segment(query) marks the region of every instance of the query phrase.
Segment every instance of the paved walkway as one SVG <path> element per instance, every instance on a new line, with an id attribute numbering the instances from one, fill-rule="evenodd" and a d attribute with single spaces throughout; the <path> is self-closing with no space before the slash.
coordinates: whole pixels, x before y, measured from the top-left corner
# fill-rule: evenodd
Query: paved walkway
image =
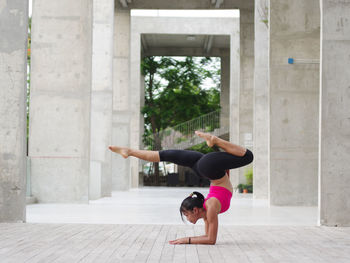
<path id="1" fill-rule="evenodd" d="M 217 244 L 213 246 L 201 245 L 169 245 L 167 241 L 184 236 L 199 235 L 203 233 L 203 226 L 169 225 L 153 225 L 71 224 L 21 224 L 17 223 L 9 224 L 2 223 L 0 227 L 0 263 L 11 262 L 15 263 L 28 262 L 62 262 L 66 263 L 77 262 L 177 262 L 183 263 L 210 262 L 220 263 L 225 262 L 264 262 L 268 263 L 279 262 L 334 262 L 341 263 L 350 262 L 350 228 L 345 228 L 301 226 L 220 226 Z"/>
<path id="2" fill-rule="evenodd" d="M 264 262 L 268 263 L 279 262 L 338 262 L 350 262 L 350 228 L 322 227 L 317 226 L 317 207 L 281 207 L 269 206 L 266 200 L 253 200 L 251 195 L 234 194 L 229 211 L 219 215 L 220 226 L 216 245 L 169 245 L 168 241 L 180 237 L 187 236 L 202 235 L 204 231 L 202 220 L 195 225 L 185 224 L 181 221 L 178 208 L 182 200 L 194 190 L 207 194 L 208 188 L 164 188 L 145 187 L 123 192 L 114 192 L 111 198 L 104 198 L 85 204 L 35 204 L 27 206 L 27 223 L 0 224 L 0 262 L 11 262 L 15 263 L 28 262 L 62 262 L 66 263 L 77 262 L 188 262 L 192 263 L 199 262 L 251 262 L 255 263 Z"/>

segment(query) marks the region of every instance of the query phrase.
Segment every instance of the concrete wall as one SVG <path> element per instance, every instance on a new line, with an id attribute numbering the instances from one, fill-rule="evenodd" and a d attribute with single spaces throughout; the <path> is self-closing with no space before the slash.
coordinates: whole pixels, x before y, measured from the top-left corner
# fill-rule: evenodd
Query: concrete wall
<path id="1" fill-rule="evenodd" d="M 90 182 L 89 199 L 96 199 L 105 196 L 111 196 L 112 185 L 111 164 L 111 152 L 108 148 L 111 143 L 112 124 L 113 76 L 113 62 L 114 6 L 114 0 L 94 0 L 93 5 L 93 31 L 92 64 L 92 81 L 91 104 L 91 143 L 90 166 Z"/>
<path id="2" fill-rule="evenodd" d="M 252 137 L 253 133 L 253 99 L 254 77 L 254 10 L 244 9 L 240 11 L 240 68 L 240 84 L 239 123 L 239 141 L 233 142 L 246 147 L 253 151 L 252 143 L 253 143 Z M 239 182 L 246 183 L 246 179 L 244 173 L 247 168 L 253 166 L 251 165 L 239 169 Z"/>
<path id="3" fill-rule="evenodd" d="M 291 1 L 277 0 L 270 0 L 270 114 L 270 163 L 271 167 L 270 182 L 270 200 L 272 205 L 317 205 L 317 199 L 318 116 L 319 82 L 319 64 L 297 64 L 291 65 L 287 64 L 287 57 L 298 59 L 319 59 L 320 19 L 319 2 L 315 0 L 306 1 L 302 0 Z"/>
<path id="4" fill-rule="evenodd" d="M 350 178 L 349 174 L 350 168 L 350 112 L 349 108 L 350 102 L 350 77 L 349 73 L 350 57 L 350 1 L 341 1 L 321 0 L 321 10 L 322 14 L 321 27 L 321 71 L 320 124 L 320 143 L 319 166 L 319 206 L 320 224 L 331 226 L 350 226 Z"/>
<path id="5" fill-rule="evenodd" d="M 130 10 L 122 11 L 117 9 L 115 10 L 114 39 L 113 72 L 113 117 L 112 140 L 112 144 L 123 146 L 130 146 L 129 142 L 130 126 L 130 109 L 133 107 L 130 104 L 130 87 L 129 89 L 130 64 Z M 112 190 L 126 190 L 130 188 L 130 159 L 124 159 L 120 156 L 116 154 L 112 154 Z"/>
<path id="6" fill-rule="evenodd" d="M 67 0 L 55 1 L 37 0 L 33 2 L 32 27 L 32 76 L 30 114 L 30 124 L 29 155 L 31 159 L 32 193 L 40 202 L 88 202 L 90 154 L 90 109 L 91 75 L 92 9 L 92 3 L 81 0 L 71 1 Z"/>
<path id="7" fill-rule="evenodd" d="M 254 33 L 255 37 L 254 46 L 254 123 L 253 139 L 254 147 L 253 178 L 253 198 L 262 199 L 269 199 L 269 143 L 269 120 L 270 116 L 269 107 L 269 42 L 268 18 L 269 0 L 256 0 L 255 5 L 255 28 Z"/>
<path id="8" fill-rule="evenodd" d="M 0 30 L 1 34 L 0 51 L 0 146 L 0 222 L 25 222 L 26 218 L 25 207 L 26 185 L 26 106 L 27 50 L 28 14 L 28 1 L 12 1 L 0 0 Z"/>

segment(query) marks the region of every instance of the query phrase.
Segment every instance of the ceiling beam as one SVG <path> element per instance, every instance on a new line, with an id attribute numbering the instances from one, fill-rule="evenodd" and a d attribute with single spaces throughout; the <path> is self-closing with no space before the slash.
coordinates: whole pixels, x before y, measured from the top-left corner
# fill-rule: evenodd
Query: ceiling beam
<path id="1" fill-rule="evenodd" d="M 207 48 L 209 38 L 208 34 L 206 37 L 205 35 L 204 42 L 203 50 L 206 50 Z"/>
<path id="2" fill-rule="evenodd" d="M 141 35 L 141 43 L 143 51 L 146 52 L 148 50 L 148 46 L 145 35 Z"/>
<path id="3" fill-rule="evenodd" d="M 216 0 L 215 7 L 216 8 L 221 8 L 219 7 L 223 4 L 224 0 Z"/>
<path id="4" fill-rule="evenodd" d="M 121 4 L 123 8 L 127 8 L 128 6 L 128 2 L 130 5 L 131 1 L 132 0 L 119 0 L 119 1 Z"/>
<path id="5" fill-rule="evenodd" d="M 205 53 L 210 53 L 211 49 L 212 49 L 214 36 L 212 35 L 211 34 L 208 38 L 207 46 L 205 50 L 207 52 Z"/>

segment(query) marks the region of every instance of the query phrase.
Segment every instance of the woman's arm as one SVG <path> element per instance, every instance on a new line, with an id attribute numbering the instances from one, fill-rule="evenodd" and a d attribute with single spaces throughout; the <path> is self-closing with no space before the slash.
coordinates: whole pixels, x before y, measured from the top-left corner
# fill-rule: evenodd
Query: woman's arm
<path id="1" fill-rule="evenodd" d="M 218 227 L 218 212 L 217 214 L 218 208 L 220 212 L 220 206 L 221 206 L 218 200 L 213 198 L 215 200 L 208 200 L 206 204 L 207 206 L 207 217 L 206 221 L 204 218 L 205 226 L 205 232 L 206 234 L 202 236 L 190 237 L 186 237 L 174 240 L 169 242 L 171 244 L 214 244 L 216 243 Z"/>
<path id="2" fill-rule="evenodd" d="M 205 226 L 205 234 L 207 237 L 209 229 L 209 224 L 207 220 L 205 219 L 204 218 Z"/>
<path id="3" fill-rule="evenodd" d="M 191 244 L 210 244 L 214 245 L 216 243 L 218 228 L 218 216 L 216 207 L 208 205 L 207 212 L 207 221 L 205 221 L 206 234 L 205 236 L 191 237 Z"/>

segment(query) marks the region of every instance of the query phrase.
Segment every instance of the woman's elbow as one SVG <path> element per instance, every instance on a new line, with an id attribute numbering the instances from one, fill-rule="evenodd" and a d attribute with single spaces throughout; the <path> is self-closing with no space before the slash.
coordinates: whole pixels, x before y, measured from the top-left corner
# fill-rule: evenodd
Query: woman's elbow
<path id="1" fill-rule="evenodd" d="M 209 239 L 208 242 L 208 244 L 213 245 L 217 244 L 216 243 L 216 239 Z"/>

